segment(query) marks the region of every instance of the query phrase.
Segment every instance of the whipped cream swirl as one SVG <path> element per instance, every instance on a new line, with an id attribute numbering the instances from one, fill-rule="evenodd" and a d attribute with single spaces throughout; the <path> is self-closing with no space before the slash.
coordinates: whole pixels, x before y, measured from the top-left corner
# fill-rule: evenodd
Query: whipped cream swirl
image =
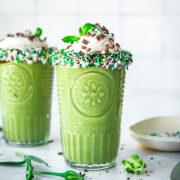
<path id="1" fill-rule="evenodd" d="M 15 35 L 11 34 L 8 34 L 6 38 L 2 39 L 0 42 L 0 48 L 4 49 L 19 48 L 43 48 L 48 46 L 47 41 L 46 43 L 46 38 L 44 39 L 43 40 L 38 37 L 35 37 L 34 35 L 23 33 L 16 33 Z"/>
<path id="2" fill-rule="evenodd" d="M 40 35 L 38 36 L 30 31 L 25 31 L 24 33 L 8 34 L 7 37 L 2 40 L 0 40 L 0 63 L 14 61 L 12 62 L 18 63 L 21 61 L 25 61 L 29 64 L 40 62 L 44 64 L 45 64 L 50 60 L 50 56 L 55 49 L 56 48 L 49 48 L 47 42 L 46 43 L 46 38 L 42 39 L 41 40 Z M 42 29 L 41 32 L 42 34 Z"/>
<path id="3" fill-rule="evenodd" d="M 95 52 L 105 54 L 106 52 L 110 52 L 112 53 L 121 51 L 120 45 L 117 43 L 115 43 L 114 34 L 109 32 L 109 30 L 104 26 L 100 26 L 97 22 L 94 27 L 91 28 L 87 34 L 81 36 L 80 40 L 78 42 L 74 42 L 65 49 L 69 51 L 73 50 L 75 52 L 90 53 Z"/>

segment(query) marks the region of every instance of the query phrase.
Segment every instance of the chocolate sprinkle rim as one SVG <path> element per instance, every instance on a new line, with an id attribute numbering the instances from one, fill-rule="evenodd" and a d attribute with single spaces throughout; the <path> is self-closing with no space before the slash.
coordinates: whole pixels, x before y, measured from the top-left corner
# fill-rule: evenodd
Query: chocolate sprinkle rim
<path id="1" fill-rule="evenodd" d="M 50 61 L 50 56 L 56 49 L 52 47 L 48 48 L 14 48 L 6 49 L 0 48 L 0 63 L 14 61 L 12 62 L 19 63 L 21 61 L 27 61 L 28 64 L 31 64 L 36 62 L 40 62 L 44 64 L 48 62 L 46 61 Z"/>
<path id="2" fill-rule="evenodd" d="M 98 52 L 93 51 L 92 53 L 83 53 L 81 52 L 79 53 L 71 51 L 64 51 L 64 49 L 60 49 L 62 50 L 57 50 L 50 56 L 51 58 L 50 62 L 51 61 L 53 65 L 69 66 L 70 67 L 71 66 L 75 68 L 83 68 L 94 67 L 98 67 L 115 70 L 118 69 L 128 69 L 128 66 L 133 62 L 132 58 L 132 54 L 129 52 L 124 50 L 120 51 L 116 51 L 113 53 L 102 54 Z"/>

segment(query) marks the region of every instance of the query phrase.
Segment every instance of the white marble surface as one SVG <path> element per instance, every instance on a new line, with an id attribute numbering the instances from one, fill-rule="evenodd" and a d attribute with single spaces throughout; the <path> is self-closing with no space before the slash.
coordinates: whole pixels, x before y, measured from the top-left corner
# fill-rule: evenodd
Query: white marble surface
<path id="1" fill-rule="evenodd" d="M 86 179 L 100 180 L 121 180 L 119 179 L 126 180 L 128 176 L 133 180 L 168 180 L 172 169 L 180 158 L 180 153 L 175 153 L 155 152 L 138 148 L 137 144 L 132 140 L 129 139 L 128 143 L 122 142 L 117 161 L 116 167 L 112 168 L 107 171 L 86 172 Z M 47 170 L 52 171 L 63 172 L 71 169 L 64 163 L 64 159 L 62 155 L 57 154 L 61 151 L 61 147 L 59 139 L 55 139 L 55 136 L 52 136 L 53 142 L 43 146 L 30 148 L 20 148 L 10 147 L 6 145 L 1 134 L 0 145 L 0 155 L 1 153 L 0 160 L 20 160 L 20 158 L 15 156 L 15 152 L 18 151 L 38 156 L 47 161 L 51 167 L 49 168 L 45 167 L 45 166 L 34 163 L 34 166 L 39 170 Z M 147 173 L 146 175 L 145 170 L 141 176 L 134 175 L 130 175 L 124 172 L 124 167 L 120 162 L 133 154 L 137 154 L 144 159 L 147 164 Z M 25 166 L 17 167 L 8 167 L 0 166 L 0 180 L 25 180 Z M 54 179 L 62 179 L 57 177 L 40 176 L 36 176 L 35 180 L 39 180 L 43 179 L 45 180 Z M 153 157 L 153 160 L 150 158 Z M 79 172 L 79 170 L 76 171 Z"/>

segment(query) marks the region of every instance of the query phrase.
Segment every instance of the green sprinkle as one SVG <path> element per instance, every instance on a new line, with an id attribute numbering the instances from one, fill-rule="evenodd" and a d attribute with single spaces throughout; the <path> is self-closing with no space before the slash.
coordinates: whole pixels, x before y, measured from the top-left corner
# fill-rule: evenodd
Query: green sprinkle
<path id="1" fill-rule="evenodd" d="M 16 48 L 12 48 L 7 50 L 4 50 L 0 48 L 0 62 L 2 61 L 6 61 L 8 57 L 9 61 L 13 61 L 17 63 L 19 63 L 21 61 L 28 61 L 26 62 L 32 61 L 32 63 L 38 61 L 42 63 L 42 60 L 45 63 L 50 60 L 50 56 L 53 52 L 53 48 L 24 48 L 20 49 Z"/>
<path id="2" fill-rule="evenodd" d="M 95 33 L 99 32 L 94 28 L 91 30 Z"/>
<path id="3" fill-rule="evenodd" d="M 121 51 L 117 51 L 113 53 L 103 54 L 98 54 L 94 51 L 90 53 L 85 54 L 83 53 L 77 53 L 73 51 L 68 51 L 56 50 L 51 56 L 52 61 L 53 59 L 53 65 L 61 65 L 65 66 L 67 63 L 68 67 L 69 65 L 74 66 L 81 68 L 86 68 L 90 66 L 93 67 L 105 67 L 106 69 L 110 69 L 114 70 L 119 69 L 128 69 L 129 63 L 130 65 L 133 61 L 132 60 L 132 56 L 128 55 L 129 54 L 125 52 L 127 51 L 123 51 L 123 54 Z M 124 54 L 126 57 L 126 61 L 123 61 L 122 58 Z"/>
<path id="4" fill-rule="evenodd" d="M 13 95 L 17 98 L 20 97 L 16 94 Z"/>
<path id="5" fill-rule="evenodd" d="M 97 56 L 95 56 L 94 60 L 97 60 L 99 56 L 98 54 Z"/>
<path id="6" fill-rule="evenodd" d="M 63 59 L 66 59 L 70 56 L 64 56 Z"/>
<path id="7" fill-rule="evenodd" d="M 80 53 L 78 53 L 77 56 L 78 58 L 80 55 Z"/>

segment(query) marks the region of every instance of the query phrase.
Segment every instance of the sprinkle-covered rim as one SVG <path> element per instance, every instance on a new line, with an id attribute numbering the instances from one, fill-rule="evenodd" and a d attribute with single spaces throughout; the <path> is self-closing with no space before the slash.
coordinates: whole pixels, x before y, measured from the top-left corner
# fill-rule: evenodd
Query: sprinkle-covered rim
<path id="1" fill-rule="evenodd" d="M 28 64 L 31 64 L 36 62 L 40 62 L 44 64 L 48 61 L 50 60 L 50 56 L 53 52 L 56 49 L 54 48 L 18 48 L 4 49 L 0 48 L 0 63 L 14 61 L 15 63 L 19 63 L 21 61 L 27 61 Z"/>
<path id="2" fill-rule="evenodd" d="M 75 68 L 83 68 L 94 67 L 98 67 L 115 70 L 118 69 L 128 69 L 129 63 L 130 65 L 133 61 L 132 59 L 132 55 L 130 52 L 122 50 L 122 51 L 112 53 L 102 54 L 95 52 L 95 51 L 91 53 L 78 53 L 71 51 L 64 51 L 64 49 L 60 49 L 62 50 L 56 50 L 51 56 L 51 61 L 53 65 L 70 66 L 74 67 Z"/>

